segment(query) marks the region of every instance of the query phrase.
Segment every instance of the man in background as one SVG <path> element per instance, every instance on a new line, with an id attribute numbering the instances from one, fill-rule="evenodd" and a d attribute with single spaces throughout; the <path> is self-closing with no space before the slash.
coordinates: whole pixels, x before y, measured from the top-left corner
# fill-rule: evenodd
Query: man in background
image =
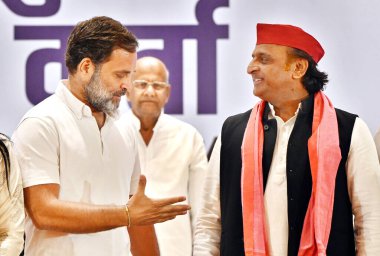
<path id="1" fill-rule="evenodd" d="M 21 168 L 27 214 L 25 254 L 34 256 L 100 255 L 128 255 L 130 250 L 130 236 L 132 251 L 135 255 L 158 255 L 157 243 L 152 224 L 172 219 L 179 214 L 187 214 L 188 205 L 170 205 L 186 199 L 182 197 L 154 200 L 145 196 L 144 191 L 146 181 L 144 175 L 139 178 L 140 172 L 134 133 L 119 129 L 114 121 L 120 101 L 131 81 L 131 76 L 135 69 L 137 40 L 122 24 L 108 17 L 95 17 L 79 23 L 75 26 L 69 37 L 66 52 L 66 65 L 69 71 L 69 79 L 60 81 L 54 94 L 30 110 L 22 119 L 13 137 L 16 152 Z"/>
<path id="2" fill-rule="evenodd" d="M 137 140 L 139 155 L 141 162 L 141 171 L 149 181 L 146 188 L 147 196 L 155 196 L 166 197 L 179 194 L 187 197 L 192 209 L 189 213 L 172 221 L 155 225 L 156 232 L 161 254 L 167 256 L 192 255 L 192 234 L 199 205 L 202 185 L 206 172 L 207 159 L 202 137 L 196 129 L 190 125 L 163 113 L 163 109 L 168 101 L 170 96 L 169 73 L 163 62 L 153 57 L 145 57 L 138 60 L 136 64 L 136 72 L 133 77 L 132 87 L 126 93 L 131 106 L 131 111 L 123 116 L 121 122 L 126 130 L 133 129 L 138 133 Z"/>

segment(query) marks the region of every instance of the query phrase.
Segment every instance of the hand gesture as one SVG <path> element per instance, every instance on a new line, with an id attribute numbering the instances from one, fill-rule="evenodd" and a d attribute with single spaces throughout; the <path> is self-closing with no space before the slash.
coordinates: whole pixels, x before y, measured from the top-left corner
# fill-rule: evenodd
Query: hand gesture
<path id="1" fill-rule="evenodd" d="M 159 199 L 151 199 L 145 195 L 146 179 L 145 175 L 141 175 L 140 178 L 137 191 L 130 199 L 127 205 L 129 209 L 130 219 L 130 225 L 134 226 L 139 225 L 148 225 L 167 221 L 173 219 L 178 215 L 185 215 L 191 206 L 183 204 L 173 205 L 174 204 L 186 200 L 186 197 L 182 196 L 169 198 Z"/>

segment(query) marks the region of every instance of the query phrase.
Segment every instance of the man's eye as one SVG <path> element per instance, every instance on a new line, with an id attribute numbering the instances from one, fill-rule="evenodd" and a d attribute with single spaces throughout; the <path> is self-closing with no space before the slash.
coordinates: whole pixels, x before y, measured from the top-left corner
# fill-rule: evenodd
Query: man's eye
<path id="1" fill-rule="evenodd" d="M 147 87 L 147 83 L 145 82 L 141 82 L 137 83 L 137 86 L 141 88 L 143 88 Z"/>
<path id="2" fill-rule="evenodd" d="M 158 83 L 153 83 L 152 85 L 154 88 L 159 90 L 164 88 L 166 86 L 164 84 Z"/>

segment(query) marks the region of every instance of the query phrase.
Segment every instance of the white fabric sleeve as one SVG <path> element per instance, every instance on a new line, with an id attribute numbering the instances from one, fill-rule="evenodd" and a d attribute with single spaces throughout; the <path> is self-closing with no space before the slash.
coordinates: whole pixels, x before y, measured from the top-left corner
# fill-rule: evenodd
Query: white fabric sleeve
<path id="1" fill-rule="evenodd" d="M 10 143 L 6 142 L 10 157 L 10 167 L 9 188 L 5 185 L 1 185 L 0 190 L 0 255 L 8 256 L 19 255 L 23 249 L 24 241 L 23 237 L 24 233 L 24 220 L 25 216 L 22 184 L 22 180 L 18 164 L 14 156 L 12 148 Z M 0 176 L 1 184 L 6 184 L 5 176 L 4 161 L 0 162 Z"/>
<path id="2" fill-rule="evenodd" d="M 216 142 L 208 165 L 208 169 L 203 188 L 203 193 L 201 202 L 201 206 L 196 223 L 196 227 L 194 236 L 193 251 L 193 256 L 207 256 L 211 255 L 215 256 L 220 255 L 221 224 L 220 215 L 221 217 L 220 206 L 220 157 L 221 141 L 219 136 Z"/>
<path id="3" fill-rule="evenodd" d="M 376 133 L 374 137 L 374 139 L 376 147 L 379 160 L 380 162 L 380 128 Z"/>
<path id="4" fill-rule="evenodd" d="M 196 219 L 200 208 L 200 204 L 202 193 L 203 184 L 206 176 L 207 168 L 207 157 L 205 148 L 202 136 L 195 130 L 193 141 L 193 149 L 190 162 L 189 171 L 189 179 L 188 183 L 189 197 L 188 199 L 191 206 L 190 214 L 192 227 L 192 231 L 194 234 Z"/>
<path id="5" fill-rule="evenodd" d="M 354 216 L 355 236 L 357 255 L 380 255 L 380 168 L 375 145 L 371 134 L 366 124 L 360 118 L 356 118 L 355 124 L 353 129 L 350 148 L 346 165 L 347 175 L 348 189 L 351 201 Z"/>
<path id="6" fill-rule="evenodd" d="M 13 135 L 12 139 L 14 142 L 14 150 L 20 166 L 24 188 L 36 185 L 53 183 L 60 184 L 59 171 L 59 148 L 58 135 L 52 121 L 47 118 L 27 118 L 21 122 Z"/>
<path id="7" fill-rule="evenodd" d="M 137 191 L 139 182 L 140 174 L 141 174 L 140 159 L 138 153 L 137 134 L 133 129 L 129 128 L 127 130 L 130 134 L 129 139 L 134 142 L 133 143 L 134 152 L 130 152 L 131 154 L 135 154 L 135 161 L 133 171 L 131 178 L 130 185 L 130 191 L 129 193 L 131 197 L 136 191 Z"/>

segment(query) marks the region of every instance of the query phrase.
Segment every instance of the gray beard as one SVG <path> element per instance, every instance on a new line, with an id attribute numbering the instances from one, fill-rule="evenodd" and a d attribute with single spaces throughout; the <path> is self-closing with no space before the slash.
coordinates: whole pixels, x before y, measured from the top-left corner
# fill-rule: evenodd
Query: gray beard
<path id="1" fill-rule="evenodd" d="M 95 73 L 93 74 L 89 83 L 84 89 L 85 96 L 88 103 L 97 111 L 102 112 L 112 117 L 116 118 L 119 114 L 118 108 L 120 103 L 115 103 L 111 100 L 113 100 L 113 93 L 108 92 L 104 87 L 100 79 L 99 70 L 95 70 Z"/>

